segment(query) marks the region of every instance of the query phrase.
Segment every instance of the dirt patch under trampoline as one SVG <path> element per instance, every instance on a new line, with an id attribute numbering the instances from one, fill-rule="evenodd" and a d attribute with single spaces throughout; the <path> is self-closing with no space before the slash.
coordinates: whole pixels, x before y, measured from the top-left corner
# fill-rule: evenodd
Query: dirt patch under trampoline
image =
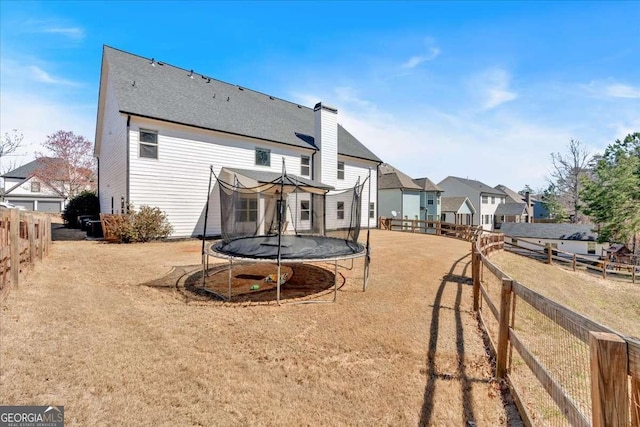
<path id="1" fill-rule="evenodd" d="M 244 263 L 233 265 L 231 280 L 231 302 L 275 302 L 277 298 L 277 265 L 270 263 Z M 281 283 L 280 300 L 309 299 L 320 298 L 333 291 L 334 285 L 334 272 L 322 266 L 309 264 L 289 264 L 281 266 Z M 202 271 L 195 271 L 186 276 L 182 285 L 178 284 L 178 289 L 186 291 L 188 297 L 199 299 L 207 299 L 222 300 L 229 297 L 229 265 L 215 266 L 209 270 L 204 282 L 203 289 Z M 344 277 L 338 272 L 338 288 L 344 284 Z"/>

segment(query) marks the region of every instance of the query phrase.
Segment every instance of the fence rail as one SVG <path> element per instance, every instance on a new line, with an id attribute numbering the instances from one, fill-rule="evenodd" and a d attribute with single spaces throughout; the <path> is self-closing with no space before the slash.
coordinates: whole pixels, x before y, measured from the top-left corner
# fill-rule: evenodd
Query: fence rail
<path id="1" fill-rule="evenodd" d="M 430 220 L 415 220 L 390 218 L 380 217 L 379 224 L 380 229 L 387 230 L 440 235 L 457 238 L 468 241 L 472 241 L 482 231 L 481 227 L 449 223 L 440 221 Z"/>
<path id="2" fill-rule="evenodd" d="M 555 262 L 569 266 L 575 271 L 579 268 L 590 271 L 596 272 L 600 272 L 605 279 L 609 276 L 614 276 L 620 279 L 631 280 L 634 284 L 640 280 L 640 267 L 631 264 L 617 263 L 606 260 L 602 260 L 595 256 L 591 257 L 561 250 L 544 245 L 518 238 L 518 242 L 523 242 L 532 247 L 525 246 L 504 240 L 504 248 L 509 251 L 522 255 L 538 259 L 544 259 L 546 263 L 551 264 Z"/>
<path id="3" fill-rule="evenodd" d="M 14 209 L 0 211 L 0 301 L 4 300 L 12 287 L 17 288 L 21 277 L 37 260 L 42 260 L 49 253 L 51 241 L 51 219 L 48 215 Z"/>
<path id="4" fill-rule="evenodd" d="M 614 331 L 541 295 L 509 277 L 489 260 L 492 251 L 505 249 L 504 234 L 484 234 L 472 244 L 472 263 L 474 307 L 482 324 L 490 338 L 489 342 L 497 360 L 496 374 L 507 381 L 526 424 L 530 425 L 549 424 L 589 426 L 629 425 L 640 426 L 640 341 L 622 336 Z M 542 253 L 552 259 L 562 252 L 554 249 Z M 576 260 L 574 255 L 570 261 L 575 266 Z"/>

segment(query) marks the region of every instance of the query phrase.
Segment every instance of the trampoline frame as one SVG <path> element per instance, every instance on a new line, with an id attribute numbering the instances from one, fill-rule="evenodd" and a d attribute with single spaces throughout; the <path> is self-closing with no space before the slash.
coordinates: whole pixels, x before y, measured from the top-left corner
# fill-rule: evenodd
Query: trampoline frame
<path id="1" fill-rule="evenodd" d="M 205 245 L 206 235 L 206 229 L 209 205 L 209 198 L 211 191 L 212 177 L 215 175 L 211 164 L 204 222 L 204 230 L 202 238 L 202 290 L 213 294 L 228 301 L 232 300 L 232 274 L 234 261 L 254 263 L 277 263 L 276 298 L 277 305 L 281 305 L 281 285 L 280 281 L 282 264 L 299 264 L 320 262 L 325 263 L 334 263 L 334 288 L 332 300 L 306 300 L 289 302 L 288 304 L 321 303 L 335 302 L 337 299 L 338 261 L 351 260 L 353 265 L 354 260 L 358 258 L 364 258 L 363 277 L 363 292 L 367 290 L 370 262 L 370 255 L 371 251 L 369 238 L 370 216 L 367 208 L 367 238 L 366 243 L 360 251 L 356 253 L 343 255 L 336 257 L 310 258 L 282 258 L 280 253 L 281 245 L 280 240 L 282 236 L 281 224 L 279 220 L 278 245 L 278 254 L 276 259 L 270 258 L 254 258 L 231 255 L 214 250 L 215 243 L 208 246 Z M 206 288 L 206 279 L 209 268 L 209 256 L 229 260 L 228 279 L 228 297 Z M 371 198 L 371 170 L 369 169 L 368 183 L 369 187 L 368 193 Z M 326 239 L 336 239 L 333 237 L 319 235 L 309 235 Z M 285 173 L 285 167 L 283 158 L 283 178 Z M 283 193 L 281 190 L 280 201 L 282 201 Z"/>
<path id="2" fill-rule="evenodd" d="M 317 303 L 322 303 L 335 302 L 337 299 L 338 275 L 338 261 L 353 260 L 364 257 L 365 259 L 365 268 L 363 276 L 363 290 L 366 289 L 368 278 L 366 273 L 368 264 L 366 247 L 356 253 L 349 255 L 344 255 L 337 257 L 315 258 L 302 258 L 280 259 L 264 258 L 254 258 L 234 256 L 213 250 L 215 244 L 211 244 L 205 250 L 205 263 L 203 271 L 203 290 L 228 301 L 232 301 L 232 289 L 233 265 L 234 261 L 245 263 L 277 263 L 277 279 L 281 274 L 281 264 L 329 263 L 333 263 L 334 271 L 334 275 L 333 296 L 332 300 L 312 300 L 294 301 L 286 304 Z M 221 259 L 225 259 L 229 261 L 228 272 L 228 297 L 205 288 L 205 281 L 206 273 L 209 269 L 209 256 Z M 282 305 L 281 298 L 281 287 L 280 280 L 276 280 L 276 301 L 278 305 Z M 330 239 L 332 237 L 320 236 L 314 236 Z"/>

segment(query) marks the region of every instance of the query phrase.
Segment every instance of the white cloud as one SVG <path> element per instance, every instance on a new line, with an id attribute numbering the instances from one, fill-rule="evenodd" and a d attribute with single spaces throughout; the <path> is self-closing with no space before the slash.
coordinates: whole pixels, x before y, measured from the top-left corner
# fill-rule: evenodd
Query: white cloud
<path id="1" fill-rule="evenodd" d="M 587 84 L 581 86 L 581 88 L 587 92 L 591 96 L 603 98 L 617 98 L 640 99 L 640 87 L 637 87 L 617 82 L 611 80 L 599 81 L 594 80 Z"/>
<path id="2" fill-rule="evenodd" d="M 440 50 L 436 47 L 430 47 L 428 55 L 424 55 L 412 56 L 411 58 L 401 65 L 402 68 L 406 68 L 410 69 L 414 68 L 423 63 L 434 59 L 440 54 Z"/>
<path id="3" fill-rule="evenodd" d="M 611 97 L 622 98 L 631 98 L 640 99 L 640 88 L 635 87 L 621 84 L 613 84 L 606 87 L 605 90 L 606 94 Z"/>
<path id="4" fill-rule="evenodd" d="M 30 70 L 32 78 L 37 81 L 43 83 L 58 85 L 76 86 L 77 83 L 68 80 L 57 78 L 52 76 L 48 73 L 37 66 L 29 66 L 28 69 Z"/>
<path id="5" fill-rule="evenodd" d="M 480 103 L 482 110 L 490 110 L 495 108 L 504 103 L 517 99 L 518 95 L 516 92 L 510 89 L 511 76 L 508 72 L 500 68 L 494 68 L 485 71 L 471 78 L 470 83 L 471 90 L 476 92 L 480 99 Z"/>
<path id="6" fill-rule="evenodd" d="M 85 32 L 83 28 L 77 27 L 50 27 L 42 29 L 42 32 L 47 33 L 55 34 L 59 34 L 75 40 L 82 40 L 85 36 Z"/>

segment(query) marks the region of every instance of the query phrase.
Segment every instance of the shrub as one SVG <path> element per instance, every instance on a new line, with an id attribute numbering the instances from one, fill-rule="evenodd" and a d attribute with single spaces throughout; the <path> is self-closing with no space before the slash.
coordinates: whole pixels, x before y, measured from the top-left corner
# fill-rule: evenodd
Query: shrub
<path id="1" fill-rule="evenodd" d="M 167 218 L 165 213 L 161 211 L 158 207 L 152 207 L 143 205 L 138 212 L 134 212 L 132 215 L 132 223 L 135 234 L 136 241 L 141 242 L 146 242 L 150 240 L 165 238 L 171 234 L 173 229 Z"/>
<path id="2" fill-rule="evenodd" d="M 131 206 L 128 214 L 114 216 L 105 225 L 108 234 L 118 239 L 121 243 L 138 242 L 146 242 L 168 237 L 173 232 L 173 228 L 167 219 L 166 214 L 157 207 L 152 207 L 144 205 L 136 212 Z"/>
<path id="3" fill-rule="evenodd" d="M 70 199 L 62 214 L 63 221 L 67 227 L 75 228 L 79 227 L 78 218 L 79 215 L 99 215 L 99 203 L 98 198 L 95 192 L 85 191 Z"/>

